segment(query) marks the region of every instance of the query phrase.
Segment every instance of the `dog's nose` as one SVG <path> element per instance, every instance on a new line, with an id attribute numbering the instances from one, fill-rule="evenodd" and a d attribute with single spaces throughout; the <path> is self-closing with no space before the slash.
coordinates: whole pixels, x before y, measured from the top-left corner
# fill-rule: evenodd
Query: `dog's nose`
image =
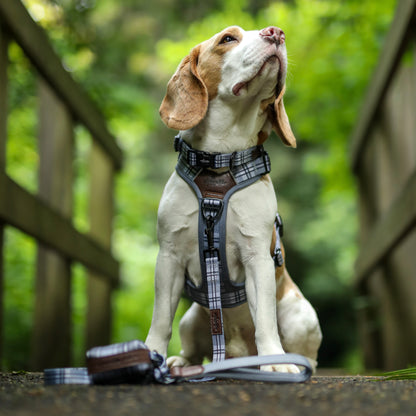
<path id="1" fill-rule="evenodd" d="M 279 27 L 270 26 L 260 31 L 260 36 L 261 36 L 272 43 L 283 44 L 285 41 L 285 35 L 282 29 L 278 28 Z"/>

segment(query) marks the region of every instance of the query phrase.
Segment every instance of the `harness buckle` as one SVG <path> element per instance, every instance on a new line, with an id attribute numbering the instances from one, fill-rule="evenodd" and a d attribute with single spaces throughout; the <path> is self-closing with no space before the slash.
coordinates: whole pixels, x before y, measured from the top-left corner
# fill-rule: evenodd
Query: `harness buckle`
<path id="1" fill-rule="evenodd" d="M 211 153 L 203 151 L 193 151 L 193 153 L 195 157 L 195 161 L 196 161 L 195 165 L 202 168 L 215 168 L 216 166 L 216 156 L 220 153 Z"/>
<path id="2" fill-rule="evenodd" d="M 204 198 L 201 202 L 202 215 L 207 223 L 209 219 L 213 221 L 214 221 L 221 211 L 223 207 L 223 202 L 221 199 L 213 198 Z"/>
<path id="3" fill-rule="evenodd" d="M 277 212 L 275 221 L 276 229 L 278 232 L 280 237 L 283 237 L 284 232 L 283 223 L 282 219 L 279 213 L 278 214 Z"/>
<path id="4" fill-rule="evenodd" d="M 275 267 L 279 267 L 283 266 L 284 262 L 282 251 L 280 247 L 279 247 L 275 249 L 273 256 Z"/>
<path id="5" fill-rule="evenodd" d="M 223 201 L 219 199 L 209 198 L 204 198 L 201 203 L 201 209 L 203 217 L 205 221 L 206 228 L 205 229 L 205 233 L 207 237 L 209 251 L 213 251 L 215 249 L 214 238 L 214 227 L 216 219 L 219 215 L 222 209 L 223 205 Z"/>
<path id="6" fill-rule="evenodd" d="M 275 223 L 276 233 L 276 245 L 274 250 L 273 257 L 275 265 L 275 267 L 279 267 L 283 266 L 284 262 L 283 254 L 281 248 L 280 242 L 280 238 L 283 237 L 283 222 L 281 217 L 278 212 L 276 215 Z"/>
<path id="7" fill-rule="evenodd" d="M 214 250 L 214 220 L 212 216 L 210 214 L 207 219 L 206 217 L 206 226 L 205 233 L 207 236 L 209 252 L 210 251 Z"/>
<path id="8" fill-rule="evenodd" d="M 265 174 L 270 173 L 271 169 L 271 165 L 270 158 L 267 152 L 261 144 L 259 147 L 258 145 L 258 149 L 262 158 L 265 169 Z"/>
<path id="9" fill-rule="evenodd" d="M 178 135 L 174 137 L 174 148 L 175 152 L 180 152 L 181 150 L 182 144 L 182 140 L 180 136 Z"/>

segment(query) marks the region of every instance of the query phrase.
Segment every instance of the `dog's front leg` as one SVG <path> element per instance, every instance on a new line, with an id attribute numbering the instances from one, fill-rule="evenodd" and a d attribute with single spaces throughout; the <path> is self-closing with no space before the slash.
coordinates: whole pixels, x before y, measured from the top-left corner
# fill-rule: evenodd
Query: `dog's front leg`
<path id="1" fill-rule="evenodd" d="M 172 333 L 172 324 L 184 285 L 184 269 L 175 258 L 170 251 L 161 249 L 158 255 L 155 272 L 155 298 L 152 322 L 148 335 L 145 342 L 150 350 L 154 350 L 166 357 L 168 344 Z"/>
<path id="2" fill-rule="evenodd" d="M 249 307 L 255 327 L 255 339 L 258 355 L 284 354 L 285 352 L 281 343 L 278 331 L 276 307 L 276 288 L 274 262 L 269 254 L 265 256 L 257 255 L 245 265 L 246 273 L 246 289 Z M 291 365 L 275 365 L 271 366 L 265 366 L 263 370 L 290 372 L 294 373 L 299 372 L 298 367 Z"/>
<path id="3" fill-rule="evenodd" d="M 278 333 L 276 309 L 276 300 L 275 296 L 276 290 L 276 285 L 274 275 L 274 266 L 273 261 L 270 255 L 264 257 L 257 255 L 250 260 L 246 265 L 246 289 L 249 306 L 255 328 L 255 339 L 258 352 L 259 355 L 280 354 L 284 353 Z"/>

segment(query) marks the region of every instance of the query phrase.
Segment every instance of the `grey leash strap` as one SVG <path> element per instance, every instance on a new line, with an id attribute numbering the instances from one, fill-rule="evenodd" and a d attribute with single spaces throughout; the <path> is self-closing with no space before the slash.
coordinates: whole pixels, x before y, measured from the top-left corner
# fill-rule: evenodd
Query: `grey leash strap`
<path id="1" fill-rule="evenodd" d="M 308 381 L 312 374 L 312 368 L 308 360 L 303 356 L 296 354 L 282 354 L 280 355 L 252 356 L 228 359 L 220 362 L 215 362 L 201 366 L 196 366 L 181 368 L 175 368 L 171 369 L 171 376 L 178 379 L 185 379 L 196 380 L 207 377 L 212 377 L 222 379 L 235 379 L 251 381 L 278 383 L 299 383 Z M 293 365 L 304 368 L 297 373 L 293 373 L 269 371 L 264 371 L 254 367 L 264 366 L 265 365 Z"/>

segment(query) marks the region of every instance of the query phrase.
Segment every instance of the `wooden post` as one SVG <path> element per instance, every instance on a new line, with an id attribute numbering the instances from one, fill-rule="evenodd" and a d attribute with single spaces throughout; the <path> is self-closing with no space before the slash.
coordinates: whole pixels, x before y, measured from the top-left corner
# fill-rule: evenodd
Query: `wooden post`
<path id="1" fill-rule="evenodd" d="M 38 249 L 36 279 L 36 294 L 34 318 L 33 346 L 32 350 L 31 365 L 33 370 L 40 370 L 46 367 L 65 366 L 70 365 L 71 357 L 71 348 L 70 261 L 49 248 L 39 244 Z M 71 219 L 73 200 L 72 194 L 73 172 L 73 134 L 72 119 L 64 105 L 44 81 L 40 81 L 39 88 L 40 101 L 39 118 L 39 151 L 40 157 L 39 180 L 39 197 L 66 218 Z"/>
<path id="2" fill-rule="evenodd" d="M 7 120 L 7 78 L 8 56 L 8 41 L 5 33 L 2 29 L 1 22 L 0 23 L 0 174 L 5 171 L 6 159 Z M 4 230 L 4 226 L 0 219 L 0 369 L 1 369 L 3 345 L 3 304 L 4 280 L 3 273 L 4 273 L 3 258 Z"/>
<path id="3" fill-rule="evenodd" d="M 90 234 L 94 238 L 105 248 L 110 249 L 111 243 L 113 208 L 114 168 L 112 161 L 97 143 L 93 141 L 91 152 L 90 167 L 90 206 L 89 210 L 90 224 Z M 89 348 L 95 346 L 108 344 L 111 339 L 111 298 L 112 286 L 110 280 L 105 277 L 90 270 L 88 278 L 88 299 L 87 322 L 86 347 Z"/>

